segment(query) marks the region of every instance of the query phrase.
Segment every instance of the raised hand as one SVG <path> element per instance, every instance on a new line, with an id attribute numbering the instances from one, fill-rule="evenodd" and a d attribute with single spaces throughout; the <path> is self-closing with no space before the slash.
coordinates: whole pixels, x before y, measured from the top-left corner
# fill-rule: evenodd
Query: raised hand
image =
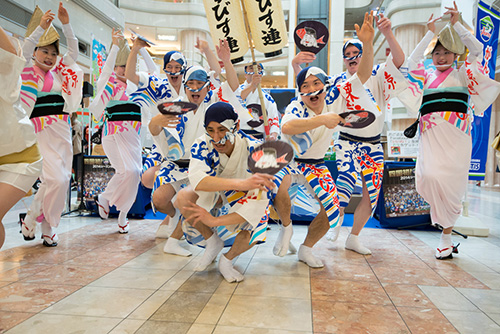
<path id="1" fill-rule="evenodd" d="M 460 17 L 460 13 L 457 6 L 456 2 L 454 1 L 453 3 L 454 7 L 446 7 L 444 8 L 448 10 L 444 13 L 444 15 L 449 14 L 451 15 L 450 21 L 453 26 L 458 21 Z"/>
<path id="2" fill-rule="evenodd" d="M 252 76 L 252 80 L 251 85 L 253 88 L 257 88 L 258 86 L 261 82 L 262 76 L 260 74 L 256 73 L 255 72 Z"/>
<path id="3" fill-rule="evenodd" d="M 434 34 L 435 32 L 435 22 L 441 19 L 443 17 L 440 17 L 433 19 L 433 14 L 432 14 L 429 19 L 427 23 L 427 26 L 428 30 L 433 32 Z"/>
<path id="4" fill-rule="evenodd" d="M 371 13 L 365 13 L 364 20 L 361 29 L 358 24 L 355 24 L 355 28 L 358 39 L 364 43 L 370 43 L 370 45 L 373 41 L 374 36 L 373 19 L 373 11 L 369 12 Z"/>
<path id="5" fill-rule="evenodd" d="M 64 7 L 62 2 L 59 3 L 58 13 L 58 17 L 62 24 L 64 25 L 69 23 L 69 16 L 67 11 Z"/>
<path id="6" fill-rule="evenodd" d="M 292 65 L 300 65 L 304 63 L 311 63 L 316 59 L 316 55 L 314 53 L 305 51 L 300 51 L 292 60 Z"/>
<path id="7" fill-rule="evenodd" d="M 207 41 L 199 39 L 199 37 L 197 37 L 195 47 L 196 48 L 201 52 L 204 53 L 209 49 L 209 45 Z"/>
<path id="8" fill-rule="evenodd" d="M 219 40 L 219 46 L 215 45 L 217 55 L 220 60 L 224 62 L 229 62 L 230 60 L 231 54 L 229 46 L 229 43 L 225 39 L 223 40 Z"/>
<path id="9" fill-rule="evenodd" d="M 112 34 L 112 44 L 118 46 L 123 39 L 124 41 L 124 36 L 121 30 L 119 29 L 115 30 L 113 27 Z"/>
<path id="10" fill-rule="evenodd" d="M 150 44 L 143 40 L 135 36 L 131 38 L 133 42 L 133 44 L 132 48 L 134 48 L 138 50 L 144 47 L 150 47 Z"/>
<path id="11" fill-rule="evenodd" d="M 45 30 L 49 27 L 51 23 L 54 19 L 55 18 L 55 14 L 50 11 L 52 10 L 47 10 L 41 18 L 40 23 L 40 27 L 41 27 Z"/>
<path id="12" fill-rule="evenodd" d="M 376 25 L 378 29 L 384 36 L 388 33 L 390 33 L 392 28 L 390 19 L 386 17 L 385 17 L 383 13 L 376 17 Z"/>

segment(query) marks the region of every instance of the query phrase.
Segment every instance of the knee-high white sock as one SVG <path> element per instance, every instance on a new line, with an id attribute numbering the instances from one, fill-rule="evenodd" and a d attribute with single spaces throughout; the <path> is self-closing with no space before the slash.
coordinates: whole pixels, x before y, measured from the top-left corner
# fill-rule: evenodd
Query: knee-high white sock
<path id="1" fill-rule="evenodd" d="M 118 223 L 119 233 L 123 233 L 121 234 L 128 233 L 129 231 L 129 223 L 127 219 L 127 212 L 121 211 L 120 211 L 118 219 Z"/>
<path id="2" fill-rule="evenodd" d="M 349 235 L 346 241 L 345 248 L 360 253 L 360 254 L 367 255 L 371 254 L 371 251 L 360 243 L 357 235 L 349 234 Z"/>
<path id="3" fill-rule="evenodd" d="M 166 242 L 163 250 L 165 253 L 183 256 L 187 257 L 192 255 L 192 253 L 188 250 L 184 248 L 179 244 L 179 240 L 171 237 L 169 237 Z"/>
<path id="4" fill-rule="evenodd" d="M 201 259 L 194 271 L 204 271 L 212 263 L 223 248 L 225 244 L 215 232 L 207 241 L 204 254 L 203 254 Z"/>
<path id="5" fill-rule="evenodd" d="M 441 236 L 439 246 L 438 248 L 442 249 L 453 246 L 452 245 L 451 234 L 446 234 L 442 233 Z"/>

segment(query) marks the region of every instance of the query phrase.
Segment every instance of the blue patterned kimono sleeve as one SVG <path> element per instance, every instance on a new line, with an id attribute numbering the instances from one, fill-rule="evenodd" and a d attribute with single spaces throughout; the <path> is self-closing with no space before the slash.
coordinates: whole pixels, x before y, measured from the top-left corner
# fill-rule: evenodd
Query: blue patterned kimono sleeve
<path id="1" fill-rule="evenodd" d="M 219 157 L 217 152 L 209 142 L 206 135 L 197 138 L 191 148 L 191 156 L 189 168 L 189 180 L 192 187 L 195 190 L 198 184 L 207 176 L 216 176 L 219 163 Z"/>

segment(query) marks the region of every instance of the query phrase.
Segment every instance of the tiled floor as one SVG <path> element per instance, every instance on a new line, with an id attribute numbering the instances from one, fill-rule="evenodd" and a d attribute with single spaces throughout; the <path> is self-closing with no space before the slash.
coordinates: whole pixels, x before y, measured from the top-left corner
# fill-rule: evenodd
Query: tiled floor
<path id="1" fill-rule="evenodd" d="M 16 224 L 18 211 L 25 211 L 23 203 L 18 204 L 6 217 L 7 242 L 0 253 L 0 333 L 146 333 L 232 334 L 339 333 L 500 333 L 500 191 L 470 185 L 471 213 L 490 228 L 490 236 L 486 238 L 453 239 L 461 242 L 460 253 L 451 261 L 436 261 L 433 256 L 440 232 L 430 232 L 365 229 L 359 238 L 374 252 L 370 257 L 344 250 L 343 245 L 349 230 L 343 226 L 339 240 L 334 244 L 322 239 L 314 249 L 326 265 L 321 269 L 310 269 L 292 254 L 277 259 L 271 251 L 279 229 L 274 224 L 268 234 L 268 242 L 252 249 L 237 259 L 236 267 L 245 273 L 245 280 L 238 284 L 229 284 L 219 274 L 214 263 L 206 272 L 193 272 L 202 250 L 186 245 L 195 254 L 189 258 L 167 255 L 162 252 L 164 240 L 153 239 L 158 220 L 133 220 L 129 235 L 119 235 L 116 230 L 116 220 L 102 221 L 97 218 L 84 217 L 64 218 L 59 229 L 60 245 L 52 249 L 43 247 L 39 241 L 24 242 Z M 296 226 L 293 241 L 298 247 L 306 232 L 307 226 Z"/>

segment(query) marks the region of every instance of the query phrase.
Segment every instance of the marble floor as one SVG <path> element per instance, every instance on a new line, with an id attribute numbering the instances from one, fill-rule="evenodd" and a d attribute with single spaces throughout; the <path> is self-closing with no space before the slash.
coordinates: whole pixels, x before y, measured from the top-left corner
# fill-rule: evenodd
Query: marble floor
<path id="1" fill-rule="evenodd" d="M 59 228 L 60 243 L 56 248 L 43 247 L 40 240 L 24 242 L 17 226 L 18 213 L 26 210 L 22 202 L 10 211 L 4 222 L 7 233 L 6 243 L 0 252 L 0 333 L 110 333 L 229 334 L 384 333 L 500 333 L 500 192 L 496 189 L 484 189 L 469 185 L 470 213 L 491 229 L 489 238 L 470 237 L 466 240 L 454 235 L 454 240 L 461 243 L 460 252 L 453 260 L 439 261 L 434 259 L 434 250 L 439 239 L 439 232 L 405 231 L 378 229 L 365 229 L 359 238 L 374 254 L 365 256 L 343 249 L 349 228 L 343 227 L 338 241 L 334 243 L 322 239 L 313 250 L 326 263 L 323 269 L 310 269 L 292 254 L 279 259 L 271 253 L 278 231 L 276 224 L 271 226 L 266 243 L 255 247 L 237 259 L 235 267 L 246 275 L 242 283 L 227 283 L 218 272 L 214 262 L 205 273 L 193 271 L 202 251 L 183 242 L 194 254 L 188 258 L 163 254 L 164 240 L 153 238 L 159 220 L 132 220 L 129 235 L 118 235 L 115 220 L 102 221 L 94 217 L 64 217 Z M 303 240 L 307 226 L 295 226 L 293 242 L 297 247 Z"/>

